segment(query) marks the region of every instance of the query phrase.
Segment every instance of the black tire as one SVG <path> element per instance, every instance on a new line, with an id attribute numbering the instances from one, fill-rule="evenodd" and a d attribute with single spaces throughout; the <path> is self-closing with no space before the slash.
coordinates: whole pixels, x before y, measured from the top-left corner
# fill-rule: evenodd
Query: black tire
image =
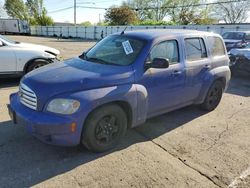
<path id="1" fill-rule="evenodd" d="M 90 115 L 87 119 L 84 125 L 82 135 L 81 142 L 85 147 L 94 152 L 103 152 L 108 150 L 114 148 L 121 139 L 125 134 L 127 129 L 127 117 L 125 113 L 122 109 L 122 108 L 116 105 L 112 104 L 111 105 L 107 105 L 99 108 L 90 114 Z"/>
<path id="2" fill-rule="evenodd" d="M 26 73 L 30 72 L 45 65 L 49 64 L 49 62 L 45 60 L 41 59 L 36 59 L 38 60 L 33 60 L 28 66 L 26 70 L 27 70 Z"/>
<path id="3" fill-rule="evenodd" d="M 219 104 L 222 97 L 224 86 L 223 88 L 223 83 L 220 81 L 215 81 L 211 86 L 208 91 L 206 97 L 204 101 L 201 105 L 201 108 L 204 110 L 209 111 L 213 111 L 218 105 Z"/>

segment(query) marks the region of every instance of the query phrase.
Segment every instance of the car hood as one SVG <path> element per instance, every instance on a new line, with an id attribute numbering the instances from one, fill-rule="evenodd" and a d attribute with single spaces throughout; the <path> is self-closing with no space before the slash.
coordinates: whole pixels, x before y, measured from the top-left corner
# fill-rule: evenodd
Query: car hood
<path id="1" fill-rule="evenodd" d="M 230 55 L 239 56 L 243 56 L 250 60 L 250 48 L 237 49 L 235 48 L 236 49 L 231 49 L 229 53 Z"/>
<path id="2" fill-rule="evenodd" d="M 26 85 L 36 93 L 38 100 L 38 107 L 46 103 L 48 99 L 57 95 L 70 92 L 74 92 L 98 88 L 118 85 L 132 83 L 134 82 L 134 76 L 133 70 L 131 66 L 122 66 L 108 65 L 90 62 L 83 60 L 79 58 L 74 58 L 64 62 L 54 63 L 40 68 L 29 73 L 25 75 L 21 82 Z"/>
<path id="3" fill-rule="evenodd" d="M 60 53 L 60 51 L 54 48 L 53 48 L 46 46 L 33 44 L 27 43 L 19 43 L 14 45 L 17 47 L 31 49 L 33 50 L 46 51 L 50 52 L 56 55 L 59 55 Z"/>

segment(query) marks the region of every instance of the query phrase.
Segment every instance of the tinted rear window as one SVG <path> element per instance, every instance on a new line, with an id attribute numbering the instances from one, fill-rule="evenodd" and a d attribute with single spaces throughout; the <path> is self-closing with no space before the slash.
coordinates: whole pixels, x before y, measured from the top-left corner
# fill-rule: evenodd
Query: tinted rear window
<path id="1" fill-rule="evenodd" d="M 247 33 L 245 37 L 246 40 L 250 40 L 250 33 Z"/>
<path id="2" fill-rule="evenodd" d="M 241 32 L 227 32 L 222 35 L 223 39 L 227 39 L 240 40 L 244 39 L 244 37 L 245 33 Z"/>

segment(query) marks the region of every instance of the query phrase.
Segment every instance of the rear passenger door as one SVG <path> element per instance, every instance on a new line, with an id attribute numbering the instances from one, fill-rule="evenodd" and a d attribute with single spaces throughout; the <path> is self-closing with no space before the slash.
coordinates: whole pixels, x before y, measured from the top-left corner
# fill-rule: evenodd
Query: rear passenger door
<path id="1" fill-rule="evenodd" d="M 186 38 L 184 39 L 185 51 L 186 61 L 185 59 L 186 69 L 187 78 L 186 87 L 186 91 L 187 91 L 185 95 L 186 97 L 186 101 L 192 101 L 196 99 L 199 95 L 202 86 L 205 81 L 206 76 L 209 71 L 211 68 L 211 63 L 209 58 L 208 57 L 207 49 L 206 48 L 204 39 L 201 37 L 195 37 L 193 38 Z"/>

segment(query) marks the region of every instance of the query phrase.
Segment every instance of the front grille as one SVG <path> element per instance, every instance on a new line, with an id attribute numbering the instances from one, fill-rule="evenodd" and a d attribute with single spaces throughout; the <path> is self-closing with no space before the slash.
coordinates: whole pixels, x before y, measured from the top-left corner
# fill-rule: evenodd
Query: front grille
<path id="1" fill-rule="evenodd" d="M 20 102 L 24 105 L 34 110 L 38 109 L 37 108 L 37 98 L 35 94 L 29 87 L 22 83 L 21 83 L 19 87 L 19 90 Z"/>

